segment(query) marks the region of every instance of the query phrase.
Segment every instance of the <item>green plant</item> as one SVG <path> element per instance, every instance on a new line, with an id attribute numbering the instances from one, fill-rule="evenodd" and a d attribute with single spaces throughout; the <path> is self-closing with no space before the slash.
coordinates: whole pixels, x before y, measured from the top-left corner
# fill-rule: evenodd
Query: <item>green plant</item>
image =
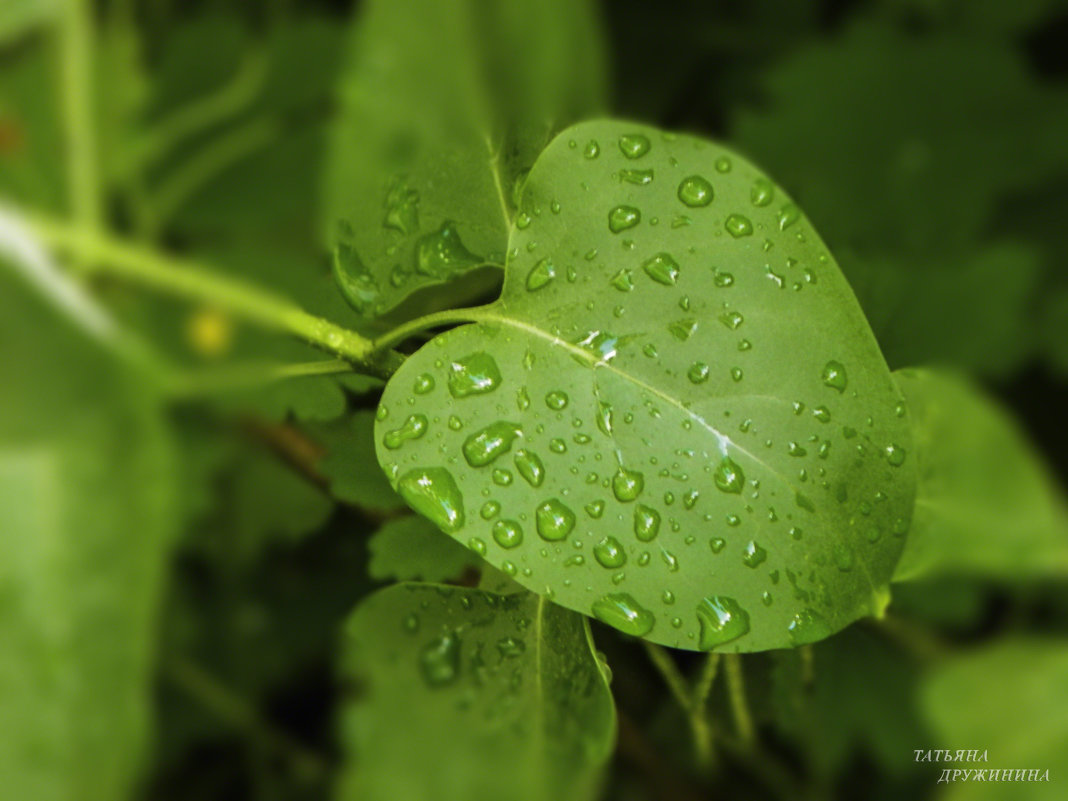
<path id="1" fill-rule="evenodd" d="M 282 761 L 286 787 L 353 798 L 596 798 L 620 728 L 612 692 L 640 694 L 648 677 L 629 663 L 638 642 L 667 697 L 647 726 L 699 783 L 740 771 L 770 797 L 827 796 L 853 739 L 866 742 L 889 773 L 904 772 L 932 730 L 954 748 L 989 747 L 994 758 L 1055 761 L 1063 753 L 1064 721 L 1021 683 L 1006 687 L 998 708 L 1027 710 L 1043 723 L 1022 747 L 973 712 L 984 674 L 1006 675 L 1024 663 L 1054 698 L 1065 659 L 1057 643 L 1019 636 L 958 656 L 939 632 L 983 602 L 982 582 L 1056 584 L 1068 573 L 1068 520 L 1058 485 L 1006 412 L 956 370 L 890 368 L 868 321 L 901 353 L 976 365 L 969 343 L 897 328 L 869 282 L 860 305 L 832 252 L 786 189 L 731 147 L 609 117 L 601 30 L 592 3 L 366 2 L 345 46 L 336 25 L 269 11 L 260 41 L 229 10 L 195 20 L 150 68 L 133 7 L 21 3 L 0 20 L 0 43 L 50 22 L 57 32 L 62 115 L 26 101 L 51 63 L 34 52 L 10 70 L 0 98 L 19 98 L 33 150 L 0 183 L 22 209 L 2 212 L 0 355 L 11 368 L 0 401 L 0 635 L 13 644 L 0 659 L 0 711 L 13 722 L 0 735 L 0 774 L 14 777 L 0 797 L 114 799 L 129 794 L 144 750 L 157 634 L 161 676 L 246 737 L 258 771 Z M 1036 162 L 979 183 L 945 245 L 909 191 L 878 193 L 879 203 L 852 215 L 815 193 L 841 241 L 876 242 L 867 267 L 845 246 L 850 280 L 874 265 L 967 252 L 965 274 L 1017 258 L 1037 264 L 1029 247 L 970 239 L 996 191 L 1042 170 Z M 261 711 L 275 686 L 340 637 L 336 674 L 353 693 L 338 701 L 338 765 L 273 725 Z M 180 87 L 201 69 L 188 42 L 225 41 L 249 35 L 244 57 L 214 53 L 231 78 L 215 96 Z M 200 736 L 172 698 L 157 703 L 168 723 L 160 764 Z M 302 571 L 288 570 L 290 549 L 329 529 L 341 545 Z M 886 45 L 878 25 L 850 33 L 849 59 Z M 760 737 L 769 724 L 805 759 L 799 772 Z M 263 188 L 276 183 L 322 197 L 322 208 L 307 209 Z M 339 108 L 323 122 L 313 97 L 327 95 L 337 72 Z M 624 718 L 620 747 L 642 756 L 645 736 Z M 739 140 L 774 139 L 774 126 L 746 118 Z M 369 562 L 345 549 L 354 530 L 368 531 Z M 999 373 L 1019 355 L 1011 345 L 984 364 Z M 47 157 L 50 134 L 68 143 L 62 167 Z M 612 656 L 620 653 L 631 677 L 612 686 Z M 282 638 L 256 627 L 291 616 Z M 913 686 L 925 700 L 923 723 L 911 715 Z M 881 226 L 898 213 L 906 243 Z M 935 45 L 923 51 L 933 71 L 946 53 Z M 191 242 L 188 256 L 172 255 L 170 241 Z M 238 693 L 221 684 L 202 663 L 227 675 Z M 962 743 L 977 728 L 991 742 Z"/>

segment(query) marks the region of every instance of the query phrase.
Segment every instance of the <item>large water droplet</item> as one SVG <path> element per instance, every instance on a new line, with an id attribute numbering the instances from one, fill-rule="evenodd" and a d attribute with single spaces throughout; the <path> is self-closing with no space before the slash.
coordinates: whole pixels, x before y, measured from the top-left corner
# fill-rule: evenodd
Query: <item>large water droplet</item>
<path id="1" fill-rule="evenodd" d="M 484 260 L 466 249 L 462 243 L 454 225 L 451 221 L 445 221 L 438 230 L 420 238 L 416 247 L 416 271 L 422 275 L 434 278 L 446 278 L 466 270 L 479 266 Z"/>
<path id="2" fill-rule="evenodd" d="M 390 449 L 398 449 L 407 441 L 419 439 L 426 433 L 428 426 L 428 419 L 423 414 L 415 414 L 409 416 L 401 426 L 386 433 L 383 439 L 383 444 Z"/>
<path id="3" fill-rule="evenodd" d="M 799 209 L 794 203 L 789 203 L 782 207 L 779 213 L 778 218 L 779 229 L 783 231 L 790 227 L 800 219 L 801 214 Z"/>
<path id="4" fill-rule="evenodd" d="M 733 598 L 722 596 L 708 596 L 698 606 L 696 612 L 700 626 L 699 641 L 699 648 L 706 651 L 740 638 L 749 632 L 749 615 Z"/>
<path id="5" fill-rule="evenodd" d="M 614 233 L 619 233 L 635 226 L 641 221 L 641 215 L 640 210 L 632 206 L 625 205 L 621 205 L 613 208 L 609 213 L 609 229 Z"/>
<path id="6" fill-rule="evenodd" d="M 690 367 L 687 373 L 689 380 L 696 385 L 707 381 L 710 375 L 710 369 L 709 365 L 703 362 L 694 362 Z"/>
<path id="7" fill-rule="evenodd" d="M 620 466 L 613 476 L 612 481 L 613 494 L 620 502 L 629 502 L 634 500 L 640 495 L 644 488 L 644 477 L 641 472 L 627 469 Z"/>
<path id="8" fill-rule="evenodd" d="M 539 457 L 534 453 L 527 449 L 520 449 L 516 454 L 514 460 L 515 466 L 522 477 L 533 487 L 540 487 L 544 481 L 545 473 L 544 465 Z"/>
<path id="9" fill-rule="evenodd" d="M 679 200 L 689 207 L 703 207 L 709 205 L 713 199 L 713 187 L 708 180 L 698 175 L 692 175 L 685 178 L 680 182 L 677 193 Z"/>
<path id="10" fill-rule="evenodd" d="M 427 685 L 433 688 L 446 686 L 454 682 L 459 675 L 460 667 L 460 640 L 456 632 L 442 636 L 433 640 L 422 649 L 419 659 L 420 669 L 423 678 Z"/>
<path id="11" fill-rule="evenodd" d="M 847 378 L 845 366 L 838 361 L 832 360 L 827 362 L 822 371 L 821 378 L 825 385 L 834 389 L 840 393 L 844 392 L 847 386 Z"/>
<path id="12" fill-rule="evenodd" d="M 495 523 L 492 530 L 492 536 L 496 543 L 503 548 L 509 549 L 517 547 L 522 543 L 523 537 L 523 531 L 519 522 L 512 520 L 500 520 Z"/>
<path id="13" fill-rule="evenodd" d="M 900 466 L 904 463 L 906 456 L 906 451 L 900 445 L 892 444 L 886 447 L 885 451 L 887 462 L 892 466 L 896 467 Z"/>
<path id="14" fill-rule="evenodd" d="M 535 516 L 537 533 L 546 541 L 559 541 L 565 539 L 573 530 L 575 523 L 575 514 L 559 500 L 554 498 L 543 503 L 537 507 Z"/>
<path id="15" fill-rule="evenodd" d="M 774 193 L 774 186 L 768 179 L 762 178 L 758 178 L 753 183 L 750 194 L 750 198 L 753 205 L 760 207 L 766 206 L 771 203 Z"/>
<path id="16" fill-rule="evenodd" d="M 400 494 L 410 507 L 436 524 L 446 533 L 454 533 L 463 527 L 465 521 L 464 508 L 462 496 L 453 476 L 445 468 L 415 468 L 402 476 L 398 481 L 397 487 Z"/>
<path id="17" fill-rule="evenodd" d="M 627 559 L 625 551 L 621 543 L 615 538 L 611 536 L 606 536 L 594 546 L 594 555 L 599 564 L 606 568 L 613 569 L 621 567 L 625 564 Z"/>
<path id="18" fill-rule="evenodd" d="M 462 450 L 466 460 L 473 467 L 480 467 L 490 464 L 501 455 L 509 451 L 516 437 L 520 435 L 521 429 L 518 424 L 502 421 L 498 421 L 468 437 L 463 444 Z"/>
<path id="19" fill-rule="evenodd" d="M 651 144 L 648 138 L 641 134 L 628 134 L 620 137 L 618 143 L 620 149 L 624 156 L 630 159 L 636 159 L 642 157 L 650 150 Z"/>
<path id="20" fill-rule="evenodd" d="M 455 398 L 463 398 L 473 395 L 483 394 L 493 391 L 501 382 L 501 375 L 496 361 L 488 353 L 478 352 L 451 363 L 448 383 L 450 394 Z"/>
<path id="21" fill-rule="evenodd" d="M 718 489 L 726 493 L 741 494 L 745 480 L 744 474 L 740 466 L 727 456 L 723 457 L 714 472 L 714 481 Z"/>
<path id="22" fill-rule="evenodd" d="M 560 411 L 567 407 L 569 401 L 569 397 L 566 392 L 560 391 L 550 391 L 545 397 L 545 402 L 548 407 L 556 411 Z"/>
<path id="23" fill-rule="evenodd" d="M 397 181 L 391 186 L 386 199 L 386 214 L 383 224 L 387 227 L 406 235 L 415 232 L 418 228 L 418 205 L 420 197 L 417 191 L 407 186 L 401 181 Z"/>
<path id="24" fill-rule="evenodd" d="M 679 264 L 667 253 L 662 252 L 653 256 L 644 262 L 642 266 L 647 275 L 655 281 L 666 286 L 673 286 L 677 283 L 679 272 Z"/>
<path id="25" fill-rule="evenodd" d="M 657 510 L 645 505 L 639 504 L 634 511 L 633 529 L 638 541 L 649 542 L 656 538 L 660 529 L 661 517 Z"/>
<path id="26" fill-rule="evenodd" d="M 767 556 L 767 551 L 754 541 L 750 541 L 746 546 L 743 552 L 742 561 L 747 567 L 756 568 L 766 560 Z"/>
<path id="27" fill-rule="evenodd" d="M 591 611 L 594 617 L 624 633 L 634 636 L 641 637 L 649 633 L 655 625 L 655 618 L 653 614 L 641 606 L 631 595 L 625 593 L 607 594 L 593 603 Z"/>

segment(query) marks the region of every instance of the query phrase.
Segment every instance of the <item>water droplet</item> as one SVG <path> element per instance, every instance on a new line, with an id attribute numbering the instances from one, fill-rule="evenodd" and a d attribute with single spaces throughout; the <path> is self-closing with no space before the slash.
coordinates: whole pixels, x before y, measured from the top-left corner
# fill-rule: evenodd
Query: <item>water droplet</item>
<path id="1" fill-rule="evenodd" d="M 473 537 L 468 540 L 467 546 L 470 550 L 480 556 L 484 556 L 486 553 L 486 544 L 481 538 Z"/>
<path id="2" fill-rule="evenodd" d="M 494 483 L 500 486 L 507 486 L 512 484 L 514 478 L 512 473 L 505 469 L 496 468 L 492 474 L 492 479 Z"/>
<path id="3" fill-rule="evenodd" d="M 399 448 L 407 441 L 419 439 L 426 433 L 428 426 L 428 419 L 422 413 L 408 416 L 403 425 L 384 434 L 383 443 L 387 448 L 395 450 Z"/>
<path id="4" fill-rule="evenodd" d="M 655 281 L 666 286 L 674 286 L 677 282 L 680 267 L 670 254 L 662 252 L 653 256 L 644 262 L 642 266 L 647 275 Z"/>
<path id="5" fill-rule="evenodd" d="M 545 473 L 544 465 L 539 457 L 531 451 L 526 449 L 520 449 L 516 454 L 514 458 L 514 462 L 517 469 L 521 476 L 533 487 L 540 487 L 544 481 Z"/>
<path id="6" fill-rule="evenodd" d="M 595 140 L 590 140 L 586 145 L 583 152 L 584 157 L 591 160 L 597 158 L 600 152 L 600 148 L 599 143 Z"/>
<path id="7" fill-rule="evenodd" d="M 769 205 L 773 199 L 774 191 L 774 185 L 767 178 L 757 178 L 751 187 L 750 198 L 754 206 L 761 207 Z"/>
<path id="8" fill-rule="evenodd" d="M 418 395 L 423 395 L 427 394 L 433 390 L 435 386 L 435 381 L 432 375 L 428 373 L 424 373 L 417 377 L 413 387 L 413 392 Z"/>
<path id="9" fill-rule="evenodd" d="M 641 221 L 641 215 L 640 210 L 632 206 L 622 205 L 613 208 L 609 213 L 609 228 L 612 233 L 619 233 L 635 226 Z"/>
<path id="10" fill-rule="evenodd" d="M 690 381 L 695 384 L 699 384 L 707 381 L 710 375 L 710 366 L 703 362 L 694 362 L 688 370 L 687 375 Z"/>
<path id="11" fill-rule="evenodd" d="M 802 446 L 796 442 L 790 441 L 787 450 L 789 455 L 795 457 L 803 457 L 807 455 L 807 450 Z"/>
<path id="12" fill-rule="evenodd" d="M 831 419 L 831 415 L 829 409 L 825 406 L 820 406 L 813 408 L 812 413 L 817 420 L 822 423 L 828 423 Z"/>
<path id="13" fill-rule="evenodd" d="M 620 137 L 618 141 L 619 148 L 624 156 L 630 159 L 637 159 L 643 156 L 650 150 L 651 144 L 648 138 L 641 134 L 628 134 Z"/>
<path id="14" fill-rule="evenodd" d="M 674 337 L 680 341 L 686 341 L 698 330 L 698 323 L 696 319 L 682 319 L 669 324 L 668 329 Z"/>
<path id="15" fill-rule="evenodd" d="M 542 503 L 536 510 L 536 528 L 539 536 L 548 541 L 559 541 L 565 539 L 573 530 L 575 523 L 575 516 L 571 509 L 555 498 Z"/>
<path id="16" fill-rule="evenodd" d="M 624 169 L 619 172 L 619 180 L 636 185 L 647 185 L 654 179 L 654 171 L 651 169 L 642 170 L 634 169 Z"/>
<path id="17" fill-rule="evenodd" d="M 501 375 L 495 359 L 487 353 L 478 352 L 451 363 L 448 384 L 450 394 L 458 399 L 494 391 L 501 381 Z"/>
<path id="18" fill-rule="evenodd" d="M 645 505 L 640 504 L 634 509 L 633 528 L 636 538 L 643 542 L 649 542 L 656 538 L 659 532 L 661 521 L 661 516 L 657 510 Z"/>
<path id="19" fill-rule="evenodd" d="M 807 608 L 795 615 L 788 627 L 788 634 L 791 641 L 794 645 L 802 645 L 818 641 L 830 635 L 831 630 L 826 620 L 813 610 Z"/>
<path id="20" fill-rule="evenodd" d="M 743 378 L 743 370 L 738 367 L 734 367 L 729 371 L 733 381 L 740 382 Z"/>
<path id="21" fill-rule="evenodd" d="M 460 667 L 460 640 L 456 632 L 442 636 L 433 640 L 422 649 L 419 659 L 421 674 L 427 685 L 433 688 L 446 686 L 454 682 L 459 675 Z"/>
<path id="22" fill-rule="evenodd" d="M 900 466 L 904 463 L 906 456 L 906 451 L 900 445 L 892 444 L 886 447 L 885 451 L 887 462 L 892 466 L 896 467 Z"/>
<path id="23" fill-rule="evenodd" d="M 734 277 L 731 273 L 715 268 L 713 274 L 713 280 L 716 287 L 725 288 L 732 286 L 734 282 Z"/>
<path id="24" fill-rule="evenodd" d="M 405 185 L 403 181 L 397 180 L 392 185 L 387 195 L 386 202 L 386 215 L 383 223 L 385 227 L 395 230 L 406 235 L 418 230 L 418 206 L 420 198 L 418 192 Z"/>
<path id="25" fill-rule="evenodd" d="M 611 536 L 606 536 L 593 547 L 594 555 L 599 564 L 608 569 L 613 569 L 621 567 L 625 564 L 627 559 L 625 551 L 621 543 L 615 538 Z"/>
<path id="26" fill-rule="evenodd" d="M 528 274 L 526 282 L 526 287 L 528 291 L 535 291 L 544 287 L 550 283 L 556 276 L 556 272 L 555 267 L 550 259 L 546 257 L 537 262 Z"/>
<path id="27" fill-rule="evenodd" d="M 709 544 L 713 553 L 718 554 L 726 547 L 726 540 L 722 538 L 710 538 Z"/>
<path id="28" fill-rule="evenodd" d="M 620 502 L 629 502 L 634 500 L 640 495 L 644 488 L 644 477 L 641 472 L 627 469 L 620 466 L 613 476 L 612 481 L 613 494 Z"/>
<path id="29" fill-rule="evenodd" d="M 732 330 L 736 330 L 744 321 L 743 315 L 736 311 L 727 311 L 720 315 L 718 319 L 727 327 Z"/>
<path id="30" fill-rule="evenodd" d="M 453 222 L 445 220 L 438 230 L 420 238 L 416 246 L 416 270 L 419 274 L 437 279 L 450 277 L 460 272 L 479 266 L 484 260 L 466 249 L 462 243 Z"/>
<path id="31" fill-rule="evenodd" d="M 751 221 L 743 215 L 739 214 L 730 214 L 725 221 L 725 228 L 732 237 L 739 238 L 750 236 L 753 232 L 753 227 Z"/>
<path id="32" fill-rule="evenodd" d="M 732 167 L 732 162 L 727 156 L 721 156 L 716 159 L 714 166 L 717 172 L 721 173 L 729 173 Z"/>
<path id="33" fill-rule="evenodd" d="M 606 505 L 604 501 L 599 500 L 588 504 L 584 507 L 586 512 L 591 518 L 600 519 L 603 514 Z"/>
<path id="34" fill-rule="evenodd" d="M 621 291 L 628 292 L 633 289 L 633 284 L 632 271 L 627 269 L 621 269 L 611 280 L 612 286 Z"/>
<path id="35" fill-rule="evenodd" d="M 767 551 L 752 540 L 746 546 L 743 552 L 742 560 L 747 567 L 756 568 L 766 560 L 767 556 Z"/>
<path id="36" fill-rule="evenodd" d="M 490 520 L 501 512 L 501 506 L 499 502 L 491 500 L 483 504 L 480 510 L 480 516 L 485 520 Z"/>
<path id="37" fill-rule="evenodd" d="M 727 456 L 723 456 L 714 473 L 714 481 L 717 488 L 726 493 L 741 494 L 745 481 L 744 474 L 740 466 Z"/>
<path id="38" fill-rule="evenodd" d="M 826 363 L 821 374 L 821 379 L 825 385 L 834 389 L 840 393 L 844 392 L 847 386 L 847 377 L 844 365 L 837 361 L 831 360 Z"/>
<path id="39" fill-rule="evenodd" d="M 466 460 L 472 467 L 480 467 L 490 464 L 500 456 L 510 450 L 513 442 L 521 433 L 519 424 L 501 421 L 492 424 L 467 438 L 463 444 L 462 450 Z"/>
<path id="40" fill-rule="evenodd" d="M 558 411 L 563 410 L 568 405 L 569 397 L 564 391 L 550 391 L 545 397 L 545 404 L 551 409 Z"/>
<path id="41" fill-rule="evenodd" d="M 683 179 L 679 185 L 677 193 L 679 200 L 689 207 L 703 207 L 709 205 L 713 199 L 713 187 L 708 180 L 698 175 L 692 175 Z"/>
<path id="42" fill-rule="evenodd" d="M 749 615 L 733 598 L 722 596 L 708 596 L 698 606 L 696 612 L 700 627 L 699 648 L 706 651 L 740 638 L 749 632 Z"/>
<path id="43" fill-rule="evenodd" d="M 799 209 L 794 203 L 788 203 L 781 208 L 778 217 L 779 230 L 783 231 L 790 227 L 800 219 L 801 214 Z"/>
<path id="44" fill-rule="evenodd" d="M 499 640 L 497 644 L 497 649 L 502 659 L 514 658 L 523 654 L 525 650 L 525 644 L 522 640 L 509 636 Z"/>
<path id="45" fill-rule="evenodd" d="M 463 527 L 465 521 L 463 500 L 459 489 L 452 475 L 443 468 L 417 468 L 408 472 L 398 480 L 398 492 L 411 508 L 429 519 L 447 533 L 454 533 Z"/>
<path id="46" fill-rule="evenodd" d="M 497 544 L 503 548 L 509 549 L 517 547 L 522 543 L 523 537 L 523 531 L 519 522 L 512 520 L 499 520 L 494 525 L 492 529 L 493 538 Z"/>
<path id="47" fill-rule="evenodd" d="M 653 614 L 639 605 L 631 595 L 623 593 L 605 595 L 594 603 L 591 610 L 594 617 L 624 633 L 638 637 L 646 636 L 653 628 L 655 624 L 655 618 Z"/>

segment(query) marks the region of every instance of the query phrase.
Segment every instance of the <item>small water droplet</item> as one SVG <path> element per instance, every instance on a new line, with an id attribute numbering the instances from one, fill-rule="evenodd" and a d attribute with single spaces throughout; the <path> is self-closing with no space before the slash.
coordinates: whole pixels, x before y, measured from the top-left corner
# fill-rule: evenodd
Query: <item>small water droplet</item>
<path id="1" fill-rule="evenodd" d="M 485 520 L 490 520 L 501 512 L 501 506 L 499 502 L 491 500 L 483 504 L 480 510 L 480 516 Z"/>
<path id="2" fill-rule="evenodd" d="M 397 488 L 403 499 L 416 511 L 429 519 L 447 533 L 454 533 L 463 527 L 465 520 L 463 498 L 453 476 L 445 468 L 417 468 L 408 472 L 398 480 Z"/>
<path id="3" fill-rule="evenodd" d="M 640 210 L 632 206 L 624 205 L 613 207 L 609 213 L 608 219 L 609 223 L 609 228 L 612 233 L 619 233 L 638 225 L 641 219 L 641 215 Z"/>
<path id="4" fill-rule="evenodd" d="M 624 156 L 630 159 L 637 159 L 643 156 L 650 150 L 651 144 L 648 138 L 641 134 L 627 134 L 621 136 L 618 141 L 619 148 Z"/>
<path id="5" fill-rule="evenodd" d="M 590 140 L 586 145 L 583 152 L 584 157 L 591 160 L 597 158 L 600 152 L 600 148 L 599 143 L 595 140 Z"/>
<path id="6" fill-rule="evenodd" d="M 520 426 L 515 423 L 500 421 L 492 424 L 467 438 L 463 444 L 462 450 L 466 460 L 472 467 L 481 467 L 489 464 L 496 460 L 499 456 L 509 451 L 515 438 L 519 436 L 521 432 Z"/>
<path id="7" fill-rule="evenodd" d="M 508 549 L 514 548 L 520 545 L 523 540 L 523 531 L 520 523 L 514 520 L 499 520 L 494 525 L 492 529 L 492 535 L 494 540 L 500 547 Z"/>
<path id="8" fill-rule="evenodd" d="M 537 291 L 552 282 L 556 275 L 555 265 L 548 257 L 540 259 L 529 272 L 526 281 L 526 287 L 528 291 Z"/>
<path id="9" fill-rule="evenodd" d="M 821 374 L 822 382 L 827 386 L 834 389 L 840 393 L 844 392 L 847 386 L 847 378 L 845 366 L 838 361 L 832 360 L 826 363 Z"/>
<path id="10" fill-rule="evenodd" d="M 723 271 L 718 268 L 715 268 L 713 274 L 713 280 L 716 287 L 725 288 L 732 286 L 734 282 L 734 276 L 729 272 Z"/>
<path id="11" fill-rule="evenodd" d="M 694 362 L 690 367 L 687 373 L 688 378 L 692 383 L 697 384 L 703 383 L 708 380 L 710 373 L 710 369 L 709 365 L 703 362 Z"/>
<path id="12" fill-rule="evenodd" d="M 727 456 L 723 456 L 714 472 L 714 481 L 717 488 L 726 493 L 739 494 L 743 491 L 745 481 L 744 474 L 740 466 Z"/>
<path id="13" fill-rule="evenodd" d="M 828 636 L 831 632 L 830 627 L 820 615 L 810 608 L 807 608 L 796 614 L 788 626 L 788 634 L 791 641 L 794 645 L 802 645 L 818 641 Z"/>
<path id="14" fill-rule="evenodd" d="M 435 381 L 432 375 L 428 373 L 422 373 L 416 380 L 413 386 L 413 392 L 418 395 L 423 395 L 427 394 L 433 390 L 435 386 Z"/>
<path id="15" fill-rule="evenodd" d="M 743 215 L 739 214 L 730 214 L 725 221 L 725 227 L 727 231 L 732 237 L 737 238 L 747 237 L 753 235 L 753 227 L 751 221 Z"/>
<path id="16" fill-rule="evenodd" d="M 564 391 L 550 391 L 545 397 L 545 402 L 548 407 L 553 410 L 560 411 L 567 407 L 569 400 L 569 396 Z"/>
<path id="17" fill-rule="evenodd" d="M 772 201 L 774 194 L 774 185 L 767 178 L 757 178 L 751 187 L 750 198 L 754 206 L 761 207 L 769 205 Z"/>
<path id="18" fill-rule="evenodd" d="M 624 169 L 619 172 L 619 179 L 623 182 L 630 183 L 636 185 L 647 185 L 654 179 L 654 171 L 651 169 L 640 170 L 636 169 Z"/>
<path id="19" fill-rule="evenodd" d="M 892 444 L 886 447 L 885 452 L 887 462 L 892 466 L 896 467 L 900 466 L 904 463 L 906 456 L 906 450 L 897 444 Z"/>
<path id="20" fill-rule="evenodd" d="M 753 541 L 750 541 L 743 551 L 742 561 L 747 567 L 756 568 L 766 560 L 767 556 L 766 550 Z"/>

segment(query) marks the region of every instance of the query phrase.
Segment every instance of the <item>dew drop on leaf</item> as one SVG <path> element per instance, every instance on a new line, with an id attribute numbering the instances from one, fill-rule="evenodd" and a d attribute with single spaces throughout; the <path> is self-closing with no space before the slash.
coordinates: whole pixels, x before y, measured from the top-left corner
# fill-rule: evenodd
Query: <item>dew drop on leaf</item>
<path id="1" fill-rule="evenodd" d="M 614 593 L 605 595 L 593 603 L 591 611 L 594 617 L 624 633 L 634 636 L 641 637 L 649 633 L 655 625 L 655 618 L 653 614 L 641 606 L 631 595 L 624 593 Z"/>
<path id="2" fill-rule="evenodd" d="M 847 377 L 844 365 L 837 361 L 831 360 L 826 363 L 821 374 L 822 381 L 825 385 L 834 389 L 840 393 L 844 392 L 847 386 Z"/>
<path id="3" fill-rule="evenodd" d="M 450 394 L 455 398 L 459 399 L 474 395 L 484 394 L 493 391 L 499 384 L 501 380 L 501 375 L 497 364 L 493 357 L 485 353 L 475 353 L 453 362 L 450 366 L 450 372 L 448 383 Z"/>
<path id="4" fill-rule="evenodd" d="M 550 499 L 537 507 L 535 515 L 537 532 L 541 538 L 547 541 L 559 541 L 565 539 L 573 530 L 575 523 L 575 516 L 571 509 L 557 499 Z"/>
<path id="5" fill-rule="evenodd" d="M 670 254 L 662 252 L 653 256 L 644 262 L 642 266 L 647 275 L 655 281 L 666 286 L 674 286 L 677 282 L 679 274 L 679 265 Z"/>
<path id="6" fill-rule="evenodd" d="M 514 460 L 515 466 L 522 477 L 533 487 L 540 487 L 544 481 L 545 475 L 545 471 L 544 466 L 540 458 L 534 453 L 527 449 L 520 449 L 516 454 Z"/>
<path id="7" fill-rule="evenodd" d="M 521 525 L 517 521 L 511 520 L 500 520 L 495 523 L 492 529 L 492 535 L 495 542 L 503 548 L 510 549 L 519 546 L 523 540 L 523 531 Z"/>
<path id="8" fill-rule="evenodd" d="M 610 536 L 606 536 L 595 545 L 593 550 L 595 558 L 599 564 L 606 568 L 613 569 L 621 567 L 626 563 L 626 553 L 621 543 L 614 537 Z"/>
<path id="9" fill-rule="evenodd" d="M 433 688 L 446 686 L 453 683 L 458 677 L 460 670 L 460 640 L 456 633 L 450 633 L 433 640 L 422 649 L 419 660 L 421 674 L 427 685 Z"/>
<path id="10" fill-rule="evenodd" d="M 739 238 L 751 236 L 753 232 L 753 227 L 751 222 L 746 216 L 736 213 L 728 216 L 725 222 L 725 228 L 730 235 L 735 238 Z"/>
<path id="11" fill-rule="evenodd" d="M 726 493 L 735 494 L 741 494 L 745 481 L 744 474 L 740 466 L 727 456 L 723 456 L 714 472 L 714 482 L 717 488 Z"/>
<path id="12" fill-rule="evenodd" d="M 392 450 L 398 449 L 407 441 L 418 439 L 426 433 L 428 426 L 428 419 L 423 414 L 415 414 L 409 416 L 401 426 L 386 433 L 383 438 L 383 445 Z"/>
<path id="13" fill-rule="evenodd" d="M 707 206 L 713 201 L 713 188 L 710 182 L 702 176 L 692 175 L 685 178 L 680 182 L 677 192 L 679 200 L 687 206 L 694 208 Z"/>
<path id="14" fill-rule="evenodd" d="M 662 521 L 659 512 L 655 509 L 640 503 L 634 510 L 633 530 L 637 539 L 643 542 L 649 542 L 656 538 Z"/>
<path id="15" fill-rule="evenodd" d="M 640 222 L 641 218 L 640 210 L 635 207 L 626 205 L 615 206 L 610 212 L 608 218 L 609 228 L 612 233 L 619 233 L 634 227 Z"/>
<path id="16" fill-rule="evenodd" d="M 471 435 L 463 443 L 462 450 L 466 460 L 472 467 L 481 467 L 489 464 L 496 460 L 499 456 L 509 451 L 515 438 L 520 435 L 520 426 L 514 423 L 498 421 Z"/>
<path id="17" fill-rule="evenodd" d="M 620 466 L 612 478 L 612 489 L 616 499 L 622 502 L 629 502 L 634 500 L 640 495 L 644 488 L 644 477 L 641 472 L 627 469 Z"/>
<path id="18" fill-rule="evenodd" d="M 428 518 L 447 533 L 454 533 L 463 527 L 465 520 L 463 499 L 455 480 L 450 472 L 443 468 L 434 467 L 414 469 L 406 473 L 398 480 L 397 489 L 404 500 L 417 512 Z"/>
<path id="19" fill-rule="evenodd" d="M 618 143 L 620 150 L 624 156 L 630 159 L 637 159 L 643 156 L 650 150 L 651 144 L 648 138 L 641 134 L 625 134 L 619 138 Z"/>
<path id="20" fill-rule="evenodd" d="M 749 632 L 749 615 L 733 598 L 722 596 L 708 596 L 698 606 L 696 612 L 699 623 L 699 648 L 706 651 L 740 638 Z"/>

